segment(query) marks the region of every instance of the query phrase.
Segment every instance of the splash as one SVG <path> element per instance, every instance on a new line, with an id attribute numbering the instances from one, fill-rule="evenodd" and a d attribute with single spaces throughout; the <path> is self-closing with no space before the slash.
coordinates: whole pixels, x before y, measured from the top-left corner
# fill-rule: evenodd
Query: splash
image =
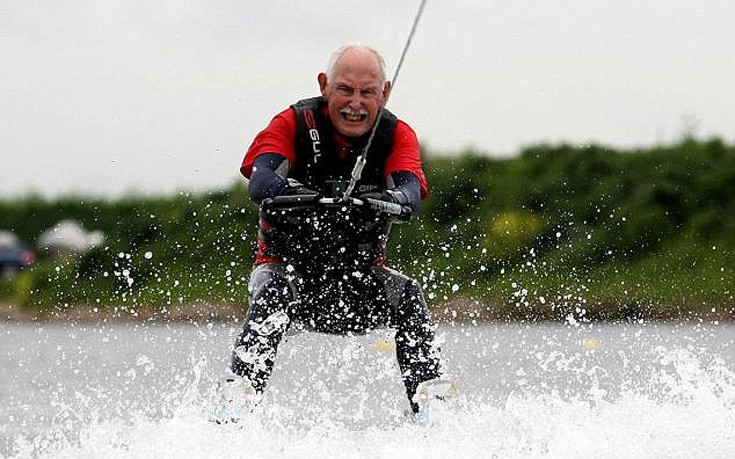
<path id="1" fill-rule="evenodd" d="M 119 374 L 131 384 L 156 383 L 146 408 L 133 408 L 125 390 L 96 393 L 85 386 L 66 391 L 56 398 L 53 419 L 39 436 L 17 435 L 8 457 L 74 458 L 97 457 L 145 458 L 149 457 L 368 458 L 404 458 L 491 457 L 506 458 L 728 457 L 735 448 L 735 376 L 731 362 L 703 347 L 662 342 L 649 346 L 642 345 L 647 329 L 616 331 L 617 343 L 607 334 L 569 328 L 536 326 L 445 330 L 447 347 L 461 351 L 447 356 L 462 385 L 459 396 L 437 425 L 417 426 L 403 415 L 406 405 L 393 355 L 376 351 L 373 342 L 386 336 L 334 337 L 306 334 L 291 338 L 281 350 L 271 385 L 259 407 L 236 424 L 217 425 L 207 420 L 212 401 L 211 384 L 217 379 L 219 364 L 200 349 L 192 351 L 173 384 L 163 381 L 159 371 L 167 371 L 153 348 L 145 354 L 131 353 L 130 366 L 137 370 L 136 377 L 123 371 Z M 660 336 L 668 336 L 671 330 L 665 328 Z M 501 357 L 510 347 L 515 351 Z"/>

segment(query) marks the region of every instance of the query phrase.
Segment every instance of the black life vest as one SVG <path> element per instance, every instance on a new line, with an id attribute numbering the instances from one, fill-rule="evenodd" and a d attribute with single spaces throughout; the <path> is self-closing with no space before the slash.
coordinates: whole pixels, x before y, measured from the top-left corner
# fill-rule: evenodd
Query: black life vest
<path id="1" fill-rule="evenodd" d="M 386 244 L 391 223 L 385 215 L 353 206 L 336 205 L 292 210 L 261 208 L 261 229 L 259 235 L 259 249 L 265 255 L 292 265 L 302 274 L 320 276 L 330 272 L 362 270 L 384 262 Z M 327 102 L 322 96 L 300 101 L 293 105 L 297 121 L 295 144 L 295 163 L 289 171 L 289 177 L 329 197 L 339 197 L 349 182 L 356 159 L 366 144 L 369 133 L 355 140 L 347 160 L 340 160 L 334 140 L 334 128 L 328 117 L 322 113 Z M 385 188 L 386 184 L 383 173 L 387 159 L 391 152 L 397 118 L 386 109 L 382 115 L 360 179 L 355 188 L 355 194 Z"/>
<path id="2" fill-rule="evenodd" d="M 353 140 L 351 150 L 346 160 L 340 160 L 334 140 L 334 128 L 329 118 L 323 112 L 328 102 L 322 96 L 299 101 L 290 107 L 295 111 L 297 122 L 295 145 L 296 162 L 289 175 L 304 184 L 309 188 L 318 190 L 324 195 L 330 197 L 339 197 L 349 181 L 357 156 L 362 153 L 370 134 L 369 132 L 362 136 Z M 367 161 L 360 179 L 355 188 L 357 194 L 386 186 L 383 173 L 387 159 L 392 150 L 397 118 L 389 111 L 384 109 L 367 157 Z"/>

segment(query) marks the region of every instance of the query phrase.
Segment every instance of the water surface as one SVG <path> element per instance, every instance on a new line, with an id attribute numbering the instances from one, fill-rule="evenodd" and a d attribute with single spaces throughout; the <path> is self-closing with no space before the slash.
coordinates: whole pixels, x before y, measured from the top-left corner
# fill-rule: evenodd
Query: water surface
<path id="1" fill-rule="evenodd" d="M 459 378 L 462 393 L 438 426 L 417 427 L 403 417 L 407 404 L 387 331 L 359 337 L 343 337 L 306 333 L 289 338 L 281 347 L 274 374 L 262 404 L 242 423 L 220 426 L 207 421 L 212 382 L 224 373 L 237 329 L 236 323 L 197 324 L 112 324 L 102 325 L 0 324 L 0 454 L 11 457 L 325 457 L 524 457 L 729 457 L 735 449 L 735 326 L 731 324 L 530 324 L 440 325 L 439 329 L 447 370 Z"/>

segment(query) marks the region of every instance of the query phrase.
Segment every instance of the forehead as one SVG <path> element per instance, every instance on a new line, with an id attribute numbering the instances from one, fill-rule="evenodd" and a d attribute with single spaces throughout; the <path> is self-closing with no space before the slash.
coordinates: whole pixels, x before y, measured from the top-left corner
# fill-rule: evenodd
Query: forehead
<path id="1" fill-rule="evenodd" d="M 333 83 L 345 83 L 355 85 L 372 85 L 379 86 L 381 82 L 381 69 L 376 56 L 369 52 L 351 50 L 342 55 L 339 60 L 335 63 L 333 77 Z"/>

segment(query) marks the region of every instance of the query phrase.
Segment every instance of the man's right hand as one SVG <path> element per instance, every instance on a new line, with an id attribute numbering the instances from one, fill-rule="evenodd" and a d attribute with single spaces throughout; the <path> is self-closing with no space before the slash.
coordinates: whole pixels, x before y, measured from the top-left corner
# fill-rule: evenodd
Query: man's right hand
<path id="1" fill-rule="evenodd" d="M 321 196 L 320 192 L 301 186 L 299 187 L 286 187 L 281 194 L 283 196 Z"/>
<path id="2" fill-rule="evenodd" d="M 313 197 L 315 196 L 319 198 L 323 195 L 317 191 L 307 187 L 297 180 L 290 178 L 286 186 L 281 193 L 281 196 L 306 196 Z"/>
<path id="3" fill-rule="evenodd" d="M 260 204 L 263 209 L 300 207 L 315 205 L 322 196 L 319 192 L 306 187 L 296 180 L 290 178 L 285 181 L 283 188 L 275 196 L 264 199 Z"/>
<path id="4" fill-rule="evenodd" d="M 306 196 L 313 197 L 311 196 L 321 197 L 321 193 L 312 189 L 308 188 L 298 181 L 289 177 L 287 185 L 284 189 L 281 195 L 288 196 Z"/>

